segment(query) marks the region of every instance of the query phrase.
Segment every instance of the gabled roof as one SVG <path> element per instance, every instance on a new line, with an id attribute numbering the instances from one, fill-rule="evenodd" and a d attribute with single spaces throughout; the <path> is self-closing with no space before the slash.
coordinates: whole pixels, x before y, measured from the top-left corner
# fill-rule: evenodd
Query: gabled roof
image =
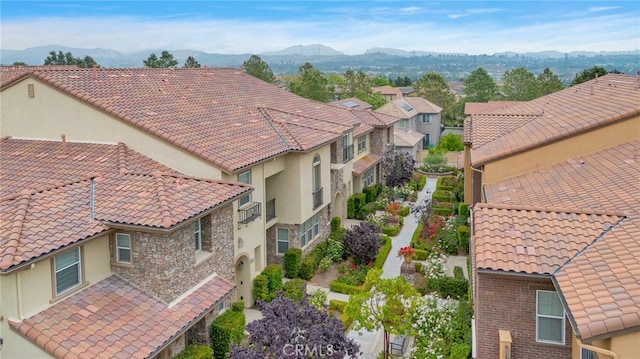
<path id="1" fill-rule="evenodd" d="M 381 93 L 383 95 L 402 95 L 402 92 L 400 88 L 395 87 L 387 85 L 383 86 L 379 86 L 371 88 L 373 92 Z"/>
<path id="2" fill-rule="evenodd" d="M 234 285 L 220 277 L 215 276 L 204 281 L 184 298 L 169 305 L 142 291 L 116 276 L 111 276 L 83 290 L 20 322 L 9 320 L 9 325 L 16 331 L 37 345 L 46 352 L 58 358 L 151 358 L 204 316 L 221 300 L 232 292 Z"/>
<path id="3" fill-rule="evenodd" d="M 592 215 L 579 223 L 553 227 L 558 239 L 574 234 L 580 234 L 585 242 L 589 242 L 571 255 L 565 251 L 576 249 L 576 241 L 566 242 L 566 247 L 554 252 L 570 256 L 565 263 L 557 267 L 558 259 L 548 256 L 539 256 L 538 260 L 543 260 L 549 271 L 554 268 L 551 276 L 564 304 L 576 335 L 584 340 L 610 337 L 623 330 L 640 330 L 640 268 L 640 243 L 637 238 L 640 234 L 640 181 L 640 139 L 593 153 L 574 158 L 493 184 L 484 185 L 484 190 L 487 206 L 527 206 L 540 211 L 548 211 L 551 206 L 557 211 L 575 208 Z M 494 261 L 493 270 L 511 270 L 507 263 L 518 257 L 514 254 L 509 260 L 499 263 Z M 594 233 L 614 219 L 611 215 L 620 217 L 617 223 L 594 237 Z M 478 232 L 475 236 L 476 242 L 493 241 L 492 237 Z M 528 219 L 514 214 L 510 218 L 517 227 Z"/>
<path id="4" fill-rule="evenodd" d="M 230 173 L 293 150 L 309 151 L 336 139 L 359 124 L 359 120 L 348 110 L 303 98 L 234 69 L 189 69 L 179 68 L 161 69 L 141 68 L 133 69 L 25 68 L 22 77 L 8 76 L 18 71 L 2 66 L 3 76 L 2 90 L 10 87 L 19 80 L 29 76 L 45 83 L 144 131 L 199 157 Z"/>
<path id="5" fill-rule="evenodd" d="M 369 154 L 355 161 L 354 160 L 352 172 L 354 176 L 359 176 L 368 169 L 382 160 L 383 156 L 373 153 L 369 153 Z"/>
<path id="6" fill-rule="evenodd" d="M 400 121 L 400 118 L 390 115 L 374 111 L 365 110 L 367 111 L 357 110 L 351 112 L 364 124 L 372 126 L 376 128 L 382 128 L 389 127 Z"/>
<path id="7" fill-rule="evenodd" d="M 343 108 L 353 110 L 357 109 L 360 110 L 365 110 L 370 109 L 373 105 L 354 97 L 338 100 L 336 100 L 328 103 L 331 105 L 337 106 Z"/>
<path id="8" fill-rule="evenodd" d="M 464 115 L 482 115 L 495 114 L 497 111 L 522 104 L 525 101 L 490 101 L 485 103 L 477 102 L 465 102 Z"/>
<path id="9" fill-rule="evenodd" d="M 494 140 L 478 146 L 474 143 L 471 153 L 471 161 L 473 165 L 479 165 L 565 138 L 589 131 L 596 128 L 635 116 L 640 115 L 640 78 L 618 74 L 610 74 L 521 104 L 500 109 L 495 111 L 497 124 L 502 120 L 506 122 L 514 117 L 533 116 L 530 121 L 523 123 L 515 129 L 500 131 L 505 134 Z M 476 132 L 482 129 L 482 119 L 476 124 L 476 116 L 471 116 L 472 131 Z"/>
<path id="10" fill-rule="evenodd" d="M 422 133 L 409 130 L 409 131 L 396 130 L 394 133 L 394 142 L 395 146 L 400 147 L 413 147 L 417 144 L 426 136 Z"/>
<path id="11" fill-rule="evenodd" d="M 436 114 L 442 112 L 443 109 L 435 104 L 421 97 L 405 97 L 404 100 L 408 103 L 419 113 L 425 113 Z"/>
<path id="12" fill-rule="evenodd" d="M 443 109 L 421 97 L 402 97 L 391 101 L 374 111 L 403 119 L 407 119 L 422 113 L 427 114 L 436 114 L 441 112 Z"/>
<path id="13" fill-rule="evenodd" d="M 82 143 L 68 143 L 64 145 L 51 141 L 38 141 L 3 139 L 0 143 L 3 170 L 0 185 L 3 189 L 3 196 L 0 200 L 0 233 L 1 243 L 0 270 L 5 271 L 38 257 L 109 230 L 109 225 L 123 224 L 168 230 L 190 218 L 220 205 L 252 190 L 252 186 L 221 181 L 215 181 L 183 176 L 174 171 L 158 172 L 165 167 L 129 149 L 124 145 L 101 145 Z M 94 219 L 90 218 L 92 177 L 94 193 Z M 153 169 L 154 173 L 129 173 L 129 168 L 140 171 Z"/>

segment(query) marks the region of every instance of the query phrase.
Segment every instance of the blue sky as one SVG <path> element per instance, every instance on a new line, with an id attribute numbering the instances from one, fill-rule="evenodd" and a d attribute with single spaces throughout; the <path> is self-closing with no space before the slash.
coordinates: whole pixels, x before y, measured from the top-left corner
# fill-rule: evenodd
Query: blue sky
<path id="1" fill-rule="evenodd" d="M 88 1 L 1 1 L 0 5 L 1 48 L 15 50 L 51 44 L 83 48 L 102 48 L 128 52 L 155 49 L 181 50 L 188 49 L 214 53 L 260 53 L 280 50 L 293 45 L 323 44 L 349 55 L 364 53 L 366 49 L 377 47 L 395 48 L 410 51 L 424 51 L 487 54 L 506 51 L 522 52 L 552 50 L 563 51 L 624 51 L 640 49 L 640 1 L 338 1 Z"/>

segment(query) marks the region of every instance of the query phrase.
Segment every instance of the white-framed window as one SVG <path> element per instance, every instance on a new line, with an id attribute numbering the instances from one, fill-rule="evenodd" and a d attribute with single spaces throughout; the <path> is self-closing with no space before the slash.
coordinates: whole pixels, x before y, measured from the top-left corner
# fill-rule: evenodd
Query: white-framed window
<path id="1" fill-rule="evenodd" d="M 54 257 L 55 287 L 56 295 L 59 295 L 72 289 L 80 285 L 82 281 L 81 255 L 79 246 L 74 249 Z"/>
<path id="2" fill-rule="evenodd" d="M 283 255 L 289 248 L 289 229 L 285 228 L 278 228 L 276 229 L 277 235 L 277 254 L 279 254 Z"/>
<path id="3" fill-rule="evenodd" d="M 372 185 L 374 182 L 374 167 L 372 167 L 364 172 L 363 177 L 363 184 L 365 187 L 368 186 Z"/>
<path id="4" fill-rule="evenodd" d="M 131 238 L 129 234 L 120 233 L 116 233 L 116 258 L 117 262 L 122 263 L 131 264 Z"/>
<path id="5" fill-rule="evenodd" d="M 429 124 L 432 123 L 432 114 L 421 114 L 420 119 L 421 119 L 421 123 L 425 124 Z"/>
<path id="6" fill-rule="evenodd" d="M 557 292 L 553 291 L 537 290 L 536 293 L 536 341 L 541 342 L 559 344 L 565 344 L 565 315 L 564 310 Z"/>
<path id="7" fill-rule="evenodd" d="M 407 119 L 403 119 L 398 122 L 398 127 L 401 128 L 407 128 L 408 122 L 408 120 Z"/>
<path id="8" fill-rule="evenodd" d="M 300 233 L 300 239 L 301 247 L 307 246 L 305 245 L 312 241 L 314 237 L 319 234 L 319 217 L 320 219 L 319 213 L 314 215 L 306 221 L 301 224 Z"/>
<path id="9" fill-rule="evenodd" d="M 362 135 L 364 136 L 359 136 L 357 140 L 358 151 L 359 153 L 365 150 L 366 150 L 367 146 L 366 145 L 366 135 Z"/>
<path id="10" fill-rule="evenodd" d="M 221 300 L 218 305 L 218 312 L 221 313 L 225 310 L 225 304 L 224 300 Z"/>
<path id="11" fill-rule="evenodd" d="M 249 184 L 251 184 L 251 171 L 245 171 L 247 172 L 240 173 L 238 176 L 238 182 Z M 241 207 L 251 202 L 251 194 L 247 194 L 239 199 L 239 206 Z"/>
<path id="12" fill-rule="evenodd" d="M 194 223 L 193 228 L 193 238 L 194 242 L 195 250 L 198 251 L 202 249 L 202 238 L 201 223 L 201 219 L 197 219 Z"/>
<path id="13" fill-rule="evenodd" d="M 598 354 L 590 350 L 582 348 L 580 348 L 580 359 L 598 359 Z"/>
<path id="14" fill-rule="evenodd" d="M 317 153 L 313 159 L 312 177 L 312 181 L 313 191 L 314 193 L 321 188 L 321 162 L 320 157 Z"/>

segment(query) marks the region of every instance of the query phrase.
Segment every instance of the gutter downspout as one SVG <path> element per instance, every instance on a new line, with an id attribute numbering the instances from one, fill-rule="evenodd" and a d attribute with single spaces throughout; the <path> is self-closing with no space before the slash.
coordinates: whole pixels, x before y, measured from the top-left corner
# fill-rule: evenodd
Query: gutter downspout
<path id="1" fill-rule="evenodd" d="M 619 356 L 614 352 L 610 350 L 605 349 L 582 343 L 580 339 L 576 337 L 575 338 L 579 348 L 581 348 L 589 350 L 597 353 L 606 355 L 611 357 L 614 359 L 619 359 Z"/>

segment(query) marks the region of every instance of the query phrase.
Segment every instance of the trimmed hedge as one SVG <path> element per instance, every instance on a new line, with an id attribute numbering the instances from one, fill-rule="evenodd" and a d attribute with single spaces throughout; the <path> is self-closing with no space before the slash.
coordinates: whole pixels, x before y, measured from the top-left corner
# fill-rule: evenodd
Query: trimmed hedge
<path id="1" fill-rule="evenodd" d="M 353 197 L 351 196 L 349 196 L 347 202 L 347 218 L 351 219 L 355 219 L 355 201 Z"/>
<path id="2" fill-rule="evenodd" d="M 419 273 L 422 273 L 422 262 L 416 262 L 414 263 L 415 267 L 415 271 Z"/>
<path id="3" fill-rule="evenodd" d="M 344 313 L 344 308 L 347 304 L 347 302 L 334 299 L 333 299 L 329 301 L 329 309 L 332 310 L 337 311 L 341 313 L 341 318 L 340 318 L 343 324 L 344 331 L 348 330 L 351 325 L 353 321 L 353 318 L 351 318 Z"/>
<path id="4" fill-rule="evenodd" d="M 233 311 L 237 311 L 242 312 L 244 309 L 244 302 L 242 301 L 236 301 L 232 303 L 231 310 Z"/>
<path id="5" fill-rule="evenodd" d="M 399 233 L 400 229 L 400 225 L 399 224 L 397 225 L 390 225 L 383 228 L 383 234 L 387 235 L 388 236 L 395 236 Z"/>
<path id="6" fill-rule="evenodd" d="M 351 285 L 334 280 L 330 284 L 330 290 L 334 292 L 346 294 L 353 294 L 362 293 L 368 290 L 363 287 L 365 286 L 357 286 Z"/>
<path id="7" fill-rule="evenodd" d="M 433 213 L 437 215 L 444 216 L 449 216 L 453 214 L 452 208 L 438 207 L 434 207 L 433 209 Z"/>
<path id="8" fill-rule="evenodd" d="M 409 206 L 405 206 L 400 210 L 399 215 L 402 217 L 406 217 L 410 212 L 410 208 Z"/>
<path id="9" fill-rule="evenodd" d="M 421 191 L 424 187 L 426 185 L 427 177 L 424 175 L 422 175 L 419 180 L 418 182 L 418 186 L 417 186 L 418 191 Z"/>
<path id="10" fill-rule="evenodd" d="M 335 280 L 330 283 L 330 290 L 336 292 L 346 294 L 350 294 L 361 293 L 367 291 L 371 288 L 371 284 L 367 282 L 359 286 L 356 286 L 342 283 Z M 372 268 L 382 269 L 392 247 L 392 242 L 390 237 L 383 235 L 382 238 L 383 242 L 383 246 L 379 249 L 378 253 L 375 258 Z"/>
<path id="11" fill-rule="evenodd" d="M 455 176 L 444 176 L 438 178 L 436 184 L 436 189 L 439 190 L 446 190 L 450 191 L 453 190 L 457 183 L 456 178 Z"/>
<path id="12" fill-rule="evenodd" d="M 283 286 L 283 295 L 297 302 L 301 300 L 306 292 L 306 286 L 307 284 L 305 280 L 299 278 L 295 278 L 285 282 Z"/>
<path id="13" fill-rule="evenodd" d="M 212 345 L 214 353 L 214 357 L 217 359 L 224 359 L 230 350 L 230 343 L 240 344 L 244 337 L 244 335 L 246 320 L 244 313 L 237 311 L 226 311 L 214 319 L 210 327 L 210 336 L 212 340 Z"/>
<path id="14" fill-rule="evenodd" d="M 412 237 L 411 241 L 412 247 L 414 243 L 418 241 L 422 232 L 424 224 L 421 220 L 417 225 L 417 226 L 412 236 Z"/>
<path id="15" fill-rule="evenodd" d="M 432 195 L 432 199 L 444 202 L 449 202 L 451 201 L 453 196 L 452 195 L 450 191 L 444 190 L 439 190 L 441 189 L 434 191 Z"/>
<path id="16" fill-rule="evenodd" d="M 363 213 L 363 209 L 366 204 L 366 197 L 364 193 L 356 193 L 352 195 L 352 197 L 354 201 L 354 214 L 356 219 L 362 219 L 364 218 Z"/>
<path id="17" fill-rule="evenodd" d="M 415 260 L 422 261 L 426 260 L 428 258 L 429 252 L 425 250 L 419 249 L 414 249 L 414 256 Z"/>
<path id="18" fill-rule="evenodd" d="M 382 236 L 383 244 L 375 258 L 374 262 L 372 266 L 374 268 L 382 269 L 383 266 L 392 248 L 392 243 L 391 239 L 387 236 Z"/>
<path id="19" fill-rule="evenodd" d="M 430 285 L 433 284 L 432 287 L 434 289 L 439 293 L 441 297 L 445 298 L 450 297 L 455 299 L 459 299 L 466 300 L 469 287 L 469 282 L 465 279 L 459 279 L 451 277 L 441 277 L 443 278 L 433 279 L 430 280 Z"/>
<path id="20" fill-rule="evenodd" d="M 282 266 L 276 264 L 267 265 L 263 270 L 261 274 L 265 275 L 268 279 L 268 285 L 270 296 L 274 297 L 276 292 L 282 289 Z"/>
<path id="21" fill-rule="evenodd" d="M 460 202 L 458 206 L 458 214 L 468 217 L 469 215 L 469 206 L 466 204 L 462 202 Z"/>
<path id="22" fill-rule="evenodd" d="M 299 248 L 291 248 L 286 250 L 284 254 L 284 270 L 286 278 L 294 278 L 298 277 L 300 269 L 302 257 L 302 250 Z"/>
<path id="23" fill-rule="evenodd" d="M 333 217 L 331 220 L 331 231 L 333 232 L 337 231 L 342 228 L 341 221 L 341 217 Z"/>
<path id="24" fill-rule="evenodd" d="M 311 279 L 314 275 L 317 268 L 315 265 L 315 259 L 311 256 L 307 255 L 302 259 L 299 274 L 300 278 L 307 280 Z"/>
<path id="25" fill-rule="evenodd" d="M 468 253 L 469 253 L 470 228 L 466 225 L 462 225 L 457 228 L 458 245 L 461 249 Z"/>
<path id="26" fill-rule="evenodd" d="M 266 275 L 260 274 L 254 278 L 253 283 L 253 290 L 254 300 L 259 301 L 270 302 L 272 298 L 269 293 L 269 288 L 268 283 L 269 281 Z"/>
<path id="27" fill-rule="evenodd" d="M 184 350 L 179 353 L 174 359 L 209 359 L 214 357 L 213 349 L 207 346 L 192 344 L 184 348 Z"/>
<path id="28" fill-rule="evenodd" d="M 453 271 L 454 277 L 454 278 L 459 279 L 465 279 L 464 275 L 463 268 L 459 266 L 455 266 Z"/>

